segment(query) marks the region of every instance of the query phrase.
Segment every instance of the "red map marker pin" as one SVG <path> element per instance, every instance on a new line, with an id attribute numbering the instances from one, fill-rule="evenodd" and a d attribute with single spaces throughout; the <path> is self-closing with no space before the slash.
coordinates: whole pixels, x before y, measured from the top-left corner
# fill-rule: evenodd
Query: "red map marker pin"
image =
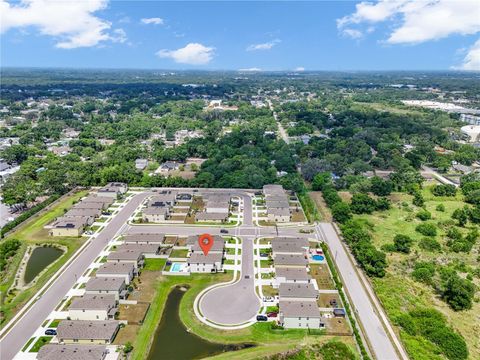
<path id="1" fill-rule="evenodd" d="M 203 234 L 199 236 L 198 241 L 199 245 L 201 248 L 205 256 L 206 256 L 213 245 L 214 241 L 212 235 L 208 234 Z"/>

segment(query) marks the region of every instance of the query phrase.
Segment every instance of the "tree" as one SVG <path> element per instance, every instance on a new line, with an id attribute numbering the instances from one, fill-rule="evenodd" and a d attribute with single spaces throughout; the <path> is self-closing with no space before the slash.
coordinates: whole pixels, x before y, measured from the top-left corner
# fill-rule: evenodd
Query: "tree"
<path id="1" fill-rule="evenodd" d="M 454 197 L 456 194 L 457 189 L 454 185 L 448 184 L 440 184 L 432 187 L 431 192 L 436 196 L 443 196 Z"/>
<path id="2" fill-rule="evenodd" d="M 413 241 L 409 236 L 400 234 L 397 234 L 394 238 L 394 244 L 396 251 L 401 252 L 406 254 L 410 253 L 410 248 L 413 242 Z"/>
<path id="3" fill-rule="evenodd" d="M 417 262 L 414 267 L 414 269 L 412 273 L 412 277 L 417 281 L 427 284 L 431 285 L 433 282 L 433 277 L 435 274 L 435 266 L 433 263 L 427 262 Z"/>
<path id="4" fill-rule="evenodd" d="M 457 274 L 452 274 L 447 280 L 444 284 L 444 290 L 442 295 L 445 300 L 450 306 L 453 310 L 458 311 L 469 309 L 472 307 L 472 302 L 475 292 L 475 288 L 472 282 L 468 280 L 460 278 Z"/>
<path id="5" fill-rule="evenodd" d="M 350 206 L 346 203 L 342 201 L 333 205 L 332 210 L 332 215 L 335 220 L 336 221 L 340 223 L 344 223 L 351 219 L 352 217 Z"/>
<path id="6" fill-rule="evenodd" d="M 330 185 L 332 181 L 331 174 L 327 172 L 323 172 L 315 175 L 312 182 L 312 189 L 316 191 L 320 191 L 324 189 L 325 186 Z"/>
<path id="7" fill-rule="evenodd" d="M 415 191 L 414 194 L 413 201 L 412 199 L 412 204 L 418 207 L 423 207 L 425 203 L 423 196 L 419 191 Z"/>
<path id="8" fill-rule="evenodd" d="M 371 180 L 371 190 L 375 195 L 380 196 L 386 196 L 390 195 L 393 189 L 393 185 L 391 181 L 387 180 L 383 180 L 383 179 L 377 176 L 374 176 Z"/>
<path id="9" fill-rule="evenodd" d="M 433 237 L 437 235 L 437 229 L 435 225 L 431 223 L 423 223 L 416 226 L 415 230 L 423 235 Z"/>
<path id="10" fill-rule="evenodd" d="M 350 207 L 353 213 L 358 214 L 370 214 L 374 211 L 376 210 L 377 206 L 376 201 L 368 195 L 363 193 L 355 193 L 352 197 Z"/>
<path id="11" fill-rule="evenodd" d="M 431 214 L 428 210 L 422 209 L 416 215 L 416 217 L 423 221 L 425 221 L 431 219 Z"/>

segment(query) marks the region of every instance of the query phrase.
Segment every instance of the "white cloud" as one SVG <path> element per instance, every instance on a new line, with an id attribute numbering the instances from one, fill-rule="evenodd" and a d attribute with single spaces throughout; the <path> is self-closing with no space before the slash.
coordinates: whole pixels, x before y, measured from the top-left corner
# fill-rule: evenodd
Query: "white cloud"
<path id="1" fill-rule="evenodd" d="M 170 58 L 179 63 L 195 65 L 204 65 L 209 63 L 213 59 L 214 53 L 215 48 L 205 46 L 199 43 L 188 43 L 185 47 L 174 50 L 163 49 L 158 51 L 156 55 L 162 58 Z"/>
<path id="2" fill-rule="evenodd" d="M 4 0 L 0 0 L 0 6 L 1 20 L 0 29 L 2 33 L 14 28 L 36 27 L 42 35 L 52 36 L 57 40 L 56 47 L 66 49 L 95 46 L 105 41 L 118 41 L 126 37 L 125 33 L 121 28 L 111 32 L 111 23 L 94 15 L 97 11 L 107 8 L 108 0 L 99 0 L 79 1 L 69 0 L 63 1 L 41 0 L 25 0 L 11 4 Z M 123 31 L 120 37 L 119 31 Z"/>
<path id="3" fill-rule="evenodd" d="M 162 25 L 164 24 L 164 20 L 162 18 L 156 17 L 152 17 L 154 18 L 142 18 L 141 21 L 144 24 Z"/>
<path id="4" fill-rule="evenodd" d="M 389 20 L 394 21 L 394 28 L 387 41 L 392 44 L 403 43 L 417 43 L 444 38 L 452 34 L 471 35 L 480 31 L 479 14 L 480 10 L 478 1 L 472 0 L 427 0 L 423 1 L 409 0 L 381 0 L 376 3 L 362 2 L 356 5 L 356 12 L 337 20 L 337 25 L 339 29 L 344 31 L 349 26 L 364 23 L 372 24 Z"/>
<path id="5" fill-rule="evenodd" d="M 337 27 L 342 34 L 355 38 L 363 32 L 357 28 L 364 24 L 368 26 L 366 33 L 372 32 L 372 24 L 388 21 L 392 22 L 392 28 L 386 42 L 392 44 L 415 44 L 445 38 L 453 34 L 466 35 L 472 35 L 480 32 L 480 7 L 477 0 L 426 0 L 422 1 L 412 0 L 380 0 L 376 3 L 363 1 L 356 5 L 356 10 L 353 14 L 337 19 Z M 476 61 L 475 43 L 465 59 L 464 65 Z M 473 64 L 468 66 L 472 68 Z"/>
<path id="6" fill-rule="evenodd" d="M 353 39 L 359 39 L 363 37 L 363 33 L 359 30 L 355 29 L 347 28 L 342 30 L 342 34 L 347 37 L 349 37 Z"/>
<path id="7" fill-rule="evenodd" d="M 480 71 L 480 39 L 479 39 L 469 48 L 461 66 L 455 67 L 453 68 L 457 69 L 475 71 Z"/>
<path id="8" fill-rule="evenodd" d="M 297 67 L 293 70 L 297 72 L 301 72 L 305 71 L 305 68 L 304 67 Z"/>
<path id="9" fill-rule="evenodd" d="M 257 72 L 262 71 L 262 69 L 255 67 L 251 67 L 253 68 L 245 68 L 237 70 L 240 72 Z"/>
<path id="10" fill-rule="evenodd" d="M 279 39 L 274 39 L 274 40 L 264 43 L 258 44 L 254 44 L 250 45 L 245 49 L 248 51 L 268 50 L 272 49 L 274 46 L 281 42 L 281 40 Z"/>

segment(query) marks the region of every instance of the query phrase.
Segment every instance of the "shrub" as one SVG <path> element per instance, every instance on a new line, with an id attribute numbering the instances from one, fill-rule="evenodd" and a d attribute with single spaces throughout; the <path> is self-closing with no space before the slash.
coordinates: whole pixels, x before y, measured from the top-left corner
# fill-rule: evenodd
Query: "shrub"
<path id="1" fill-rule="evenodd" d="M 391 205 L 391 201 L 388 198 L 382 197 L 378 199 L 376 203 L 376 209 L 379 211 L 384 211 L 390 209 Z"/>
<path id="2" fill-rule="evenodd" d="M 370 214 L 377 209 L 377 204 L 375 200 L 368 195 L 363 193 L 355 193 L 352 197 L 350 207 L 352 212 L 356 214 Z"/>
<path id="3" fill-rule="evenodd" d="M 419 247 L 424 250 L 433 252 L 435 251 L 439 251 L 441 250 L 441 246 L 439 242 L 433 238 L 425 237 L 419 241 Z"/>
<path id="4" fill-rule="evenodd" d="M 417 262 L 414 267 L 414 269 L 411 275 L 416 281 L 423 282 L 423 283 L 431 285 L 433 282 L 433 277 L 435 274 L 435 266 L 433 263 L 425 262 Z"/>
<path id="5" fill-rule="evenodd" d="M 431 190 L 434 195 L 437 196 L 443 196 L 454 197 L 456 194 L 457 190 L 455 186 L 453 185 L 448 184 L 444 185 L 437 185 L 433 186 Z"/>
<path id="6" fill-rule="evenodd" d="M 458 221 L 458 225 L 463 227 L 464 226 L 465 226 L 468 220 L 468 217 L 469 213 L 467 209 L 456 209 L 453 213 L 451 217 L 456 220 Z"/>
<path id="7" fill-rule="evenodd" d="M 475 291 L 474 285 L 471 281 L 464 279 L 460 278 L 457 274 L 453 274 L 448 278 L 444 284 L 444 290 L 442 295 L 444 299 L 451 308 L 456 311 L 464 310 L 472 308 L 472 302 Z"/>
<path id="8" fill-rule="evenodd" d="M 417 190 L 414 194 L 413 200 L 412 201 L 413 205 L 417 206 L 418 207 L 423 207 L 425 202 L 423 197 L 421 193 L 418 191 Z"/>
<path id="9" fill-rule="evenodd" d="M 353 360 L 356 358 L 353 352 L 343 342 L 337 341 L 330 341 L 322 346 L 319 351 L 322 356 L 323 360 Z"/>
<path id="10" fill-rule="evenodd" d="M 435 225 L 431 223 L 422 223 L 424 224 L 419 224 L 415 229 L 416 231 L 425 236 L 429 236 L 433 237 L 437 235 L 437 229 Z"/>
<path id="11" fill-rule="evenodd" d="M 409 252 L 410 254 L 410 248 L 413 242 L 413 240 L 408 236 L 400 234 L 397 234 L 394 238 L 394 246 L 396 251 L 408 254 Z"/>
<path id="12" fill-rule="evenodd" d="M 0 244 L 0 271 L 4 271 L 7 265 L 9 259 L 13 257 L 21 246 L 21 242 L 19 240 L 15 239 L 11 239 L 3 241 Z"/>
<path id="13" fill-rule="evenodd" d="M 436 206 L 436 210 L 440 212 L 444 212 L 445 211 L 445 207 L 444 204 L 439 204 Z"/>
<path id="14" fill-rule="evenodd" d="M 431 218 L 431 213 L 429 211 L 425 210 L 420 210 L 416 215 L 416 217 L 423 221 L 430 220 Z"/>

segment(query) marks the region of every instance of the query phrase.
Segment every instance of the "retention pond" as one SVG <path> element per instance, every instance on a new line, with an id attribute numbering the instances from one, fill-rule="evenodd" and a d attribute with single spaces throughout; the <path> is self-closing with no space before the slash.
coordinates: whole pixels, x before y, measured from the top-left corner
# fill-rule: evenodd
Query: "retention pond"
<path id="1" fill-rule="evenodd" d="M 160 323 L 155 333 L 154 338 L 150 352 L 148 356 L 148 360 L 161 360 L 165 359 L 172 360 L 187 360 L 200 359 L 218 354 L 223 352 L 239 350 L 256 345 L 243 343 L 239 344 L 220 344 L 210 342 L 188 331 L 180 319 L 179 312 L 179 308 L 180 302 L 186 290 L 184 287 L 175 287 L 168 296 L 163 315 Z M 194 315 L 192 310 L 192 317 Z"/>
<path id="2" fill-rule="evenodd" d="M 24 280 L 25 284 L 29 283 L 43 270 L 48 266 L 59 258 L 63 254 L 63 250 L 53 247 L 37 247 L 33 249 L 33 250 L 27 262 L 24 275 Z"/>

